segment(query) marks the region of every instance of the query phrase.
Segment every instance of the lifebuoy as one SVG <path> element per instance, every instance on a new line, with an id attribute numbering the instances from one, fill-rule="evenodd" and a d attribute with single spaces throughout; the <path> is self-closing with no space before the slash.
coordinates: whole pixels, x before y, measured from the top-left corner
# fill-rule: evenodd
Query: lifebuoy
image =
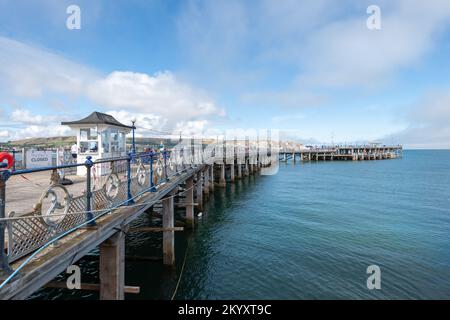
<path id="1" fill-rule="evenodd" d="M 0 152 L 0 163 L 7 163 L 6 167 L 0 168 L 0 170 L 5 169 L 9 169 L 13 166 L 14 162 L 14 159 L 12 155 L 6 152 Z"/>

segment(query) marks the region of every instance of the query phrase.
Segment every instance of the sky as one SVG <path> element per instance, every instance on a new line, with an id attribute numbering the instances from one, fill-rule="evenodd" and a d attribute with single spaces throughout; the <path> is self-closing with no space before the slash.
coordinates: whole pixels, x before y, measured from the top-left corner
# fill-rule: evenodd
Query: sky
<path id="1" fill-rule="evenodd" d="M 144 0 L 88 1 L 44 0 L 40 1 L 0 0 L 0 141 L 71 134 L 68 128 L 60 125 L 60 121 L 77 120 L 95 111 L 108 112 L 127 125 L 136 117 L 139 136 L 148 136 L 155 130 L 188 134 L 235 129 L 280 129 L 285 137 L 306 143 L 357 143 L 376 141 L 388 144 L 402 144 L 409 148 L 450 148 L 450 1 L 444 0 L 352 0 L 226 0 L 204 1 Z M 80 29 L 69 29 L 66 22 L 72 15 L 66 10 L 71 4 L 80 7 Z M 367 21 L 374 15 L 366 9 L 375 4 L 380 10 L 380 29 L 368 28 Z"/>

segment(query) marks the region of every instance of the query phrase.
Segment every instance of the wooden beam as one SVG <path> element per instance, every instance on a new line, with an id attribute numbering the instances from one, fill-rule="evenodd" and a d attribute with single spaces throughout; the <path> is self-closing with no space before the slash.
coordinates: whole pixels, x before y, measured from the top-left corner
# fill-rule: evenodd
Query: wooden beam
<path id="1" fill-rule="evenodd" d="M 182 227 L 168 227 L 164 228 L 158 227 L 138 227 L 134 228 L 130 228 L 129 231 L 132 232 L 156 232 L 175 231 L 184 231 L 184 228 Z"/>
<path id="2" fill-rule="evenodd" d="M 93 284 L 83 283 L 81 284 L 80 285 L 80 290 L 96 291 L 100 291 L 100 284 Z M 52 288 L 54 288 L 67 289 L 67 283 L 65 282 L 61 282 L 53 281 L 46 284 L 45 287 Z M 136 286 L 124 286 L 124 292 L 126 293 L 139 294 L 140 292 L 140 287 Z"/>
<path id="3" fill-rule="evenodd" d="M 181 202 L 174 205 L 177 207 L 181 207 L 194 206 L 198 206 L 198 203 L 193 202 L 191 203 Z"/>

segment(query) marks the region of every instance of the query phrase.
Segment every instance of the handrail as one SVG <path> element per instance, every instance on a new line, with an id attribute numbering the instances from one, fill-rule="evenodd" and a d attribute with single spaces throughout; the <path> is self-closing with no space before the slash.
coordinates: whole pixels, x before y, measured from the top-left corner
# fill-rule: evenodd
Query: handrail
<path id="1" fill-rule="evenodd" d="M 186 166 L 171 168 L 174 172 L 168 173 L 169 160 L 173 151 L 168 150 L 158 152 L 152 151 L 135 154 L 130 153 L 126 156 L 103 159 L 92 161 L 92 156 L 87 156 L 84 163 L 69 164 L 14 171 L 10 170 L 0 170 L 0 270 L 6 271 L 10 270 L 9 263 L 39 248 L 48 241 L 57 237 L 62 233 L 84 221 L 89 221 L 89 225 L 95 225 L 98 208 L 105 210 L 110 210 L 119 202 L 129 206 L 134 203 L 133 199 L 147 192 L 154 192 L 161 185 L 169 180 L 174 175 L 186 171 Z M 6 190 L 7 180 L 12 176 L 48 171 L 53 171 L 79 167 L 86 167 L 86 185 L 83 195 L 74 197 L 68 194 L 66 189 L 59 184 L 58 180 L 53 180 L 49 187 L 44 190 L 39 201 L 33 210 L 41 210 L 40 202 L 50 194 L 56 196 L 52 188 L 60 188 L 64 189 L 69 198 L 69 202 L 64 203 L 66 215 L 54 225 L 51 221 L 45 220 L 45 216 L 50 217 L 54 210 L 44 213 L 40 212 L 32 216 L 30 223 L 41 225 L 42 234 L 37 238 L 31 233 L 16 235 L 13 228 L 29 228 L 19 223 L 26 223 L 7 218 L 5 210 L 6 206 Z M 120 162 L 126 160 L 126 178 L 116 181 L 115 188 L 123 190 L 125 182 L 125 195 L 116 193 L 112 198 L 107 198 L 106 181 L 100 189 L 92 188 L 93 169 L 96 164 Z M 154 181 L 154 161 L 162 156 L 161 163 L 163 172 L 157 182 Z M 138 171 L 143 165 L 144 182 L 139 181 L 143 177 L 132 176 L 132 170 L 136 168 L 131 164 L 138 164 Z M 77 217 L 65 219 L 68 212 L 79 211 L 80 205 L 82 209 Z M 6 255 L 5 242 L 6 229 L 8 232 L 8 252 Z M 7 163 L 0 163 L 0 168 L 6 168 Z M 137 159 L 149 159 L 149 161 L 141 161 L 137 163 Z M 61 206 L 61 199 L 53 199 Z M 112 170 L 108 177 L 115 174 Z M 22 247 L 23 243 L 27 243 L 26 247 Z M 192 164 L 186 164 L 191 168 Z M 150 181 L 144 185 L 146 180 Z"/>

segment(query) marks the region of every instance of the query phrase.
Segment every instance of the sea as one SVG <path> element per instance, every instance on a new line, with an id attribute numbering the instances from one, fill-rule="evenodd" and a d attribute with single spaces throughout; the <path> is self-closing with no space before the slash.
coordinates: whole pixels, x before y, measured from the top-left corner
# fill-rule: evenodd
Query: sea
<path id="1" fill-rule="evenodd" d="M 126 263 L 125 285 L 140 287 L 140 294 L 125 294 L 127 299 L 450 299 L 450 150 L 404 150 L 402 158 L 389 160 L 280 163 L 277 174 L 245 177 L 224 188 L 217 187 L 205 202 L 205 206 L 192 231 L 176 232 L 176 267 L 166 269 L 157 258 L 161 256 L 162 235 L 155 233 L 131 233 L 127 235 L 126 253 L 128 257 L 144 256 L 155 257 L 155 261 L 132 259 Z M 98 299 L 98 292 L 47 288 L 34 293 L 31 299 Z M 98 251 L 93 251 L 90 257 L 79 261 L 83 283 L 98 283 Z M 134 225 L 158 225 L 158 219 L 145 214 Z M 379 286 L 373 288 L 373 268 L 377 269 Z M 182 220 L 182 210 L 177 210 L 177 220 Z M 62 273 L 58 279 L 64 282 L 68 275 Z"/>

